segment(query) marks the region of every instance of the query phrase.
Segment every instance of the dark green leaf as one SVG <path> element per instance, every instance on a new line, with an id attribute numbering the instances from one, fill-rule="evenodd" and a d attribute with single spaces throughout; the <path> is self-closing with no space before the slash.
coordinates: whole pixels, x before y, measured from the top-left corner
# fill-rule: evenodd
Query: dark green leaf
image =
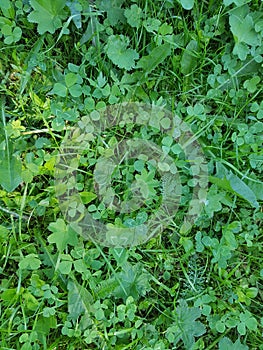
<path id="1" fill-rule="evenodd" d="M 171 48 L 169 44 L 163 44 L 153 49 L 149 55 L 147 56 L 143 56 L 138 62 L 136 68 L 141 68 L 146 72 L 144 73 L 149 73 L 165 60 L 170 54 L 171 52 Z"/>
<path id="2" fill-rule="evenodd" d="M 192 71 L 195 67 L 197 63 L 197 56 L 198 44 L 196 40 L 191 40 L 186 47 L 181 59 L 181 72 L 186 75 L 192 72 Z"/>

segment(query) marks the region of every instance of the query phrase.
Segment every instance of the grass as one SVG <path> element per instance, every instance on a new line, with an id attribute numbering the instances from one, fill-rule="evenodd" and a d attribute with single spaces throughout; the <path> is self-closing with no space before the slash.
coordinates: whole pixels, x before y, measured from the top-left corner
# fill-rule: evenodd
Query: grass
<path id="1" fill-rule="evenodd" d="M 188 1 L 97 1 L 92 4 L 79 0 L 69 2 L 7 1 L 0 5 L 0 74 L 1 78 L 0 159 L 0 319 L 1 349 L 137 349 L 199 349 L 263 349 L 262 332 L 262 237 L 263 166 L 262 141 L 263 128 L 262 117 L 262 4 L 254 1 L 206 1 L 201 3 Z"/>

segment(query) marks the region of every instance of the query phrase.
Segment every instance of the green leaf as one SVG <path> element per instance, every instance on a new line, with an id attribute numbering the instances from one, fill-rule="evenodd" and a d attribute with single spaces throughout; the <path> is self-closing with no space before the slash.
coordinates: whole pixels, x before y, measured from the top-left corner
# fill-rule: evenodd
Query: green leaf
<path id="1" fill-rule="evenodd" d="M 39 269 L 40 265 L 41 265 L 41 261 L 39 260 L 38 255 L 34 254 L 30 254 L 25 257 L 19 262 L 19 266 L 22 270 L 26 269 L 31 270 L 35 270 Z"/>
<path id="2" fill-rule="evenodd" d="M 63 10 L 66 4 L 66 0 L 30 0 L 30 3 L 34 10 L 29 14 L 27 18 L 28 18 L 29 22 L 38 23 L 38 31 L 42 36 L 45 32 L 49 32 L 52 34 L 59 28 L 63 26 L 61 20 L 65 18 Z"/>
<path id="3" fill-rule="evenodd" d="M 198 44 L 196 40 L 191 40 L 186 47 L 181 59 L 181 72 L 186 75 L 192 72 L 197 63 L 197 58 L 196 53 L 198 49 Z"/>
<path id="4" fill-rule="evenodd" d="M 144 28 L 145 26 L 146 31 L 150 33 L 154 33 L 157 32 L 161 24 L 161 21 L 156 18 L 147 18 L 143 23 Z"/>
<path id="5" fill-rule="evenodd" d="M 245 5 L 246 6 L 239 7 L 233 10 L 230 15 L 229 20 L 230 28 L 236 42 L 239 43 L 245 43 L 252 46 L 255 46 L 260 44 L 258 36 L 254 28 L 254 24 L 252 16 L 248 14 L 249 8 Z"/>
<path id="6" fill-rule="evenodd" d="M 210 218 L 213 216 L 214 212 L 220 211 L 222 208 L 222 201 L 225 195 L 224 194 L 222 191 L 220 192 L 217 191 L 217 186 L 213 185 L 212 185 L 209 190 L 207 197 L 207 202 L 205 208 L 206 213 L 208 214 Z"/>
<path id="7" fill-rule="evenodd" d="M 107 18 L 109 22 L 110 25 L 113 26 L 117 24 L 119 22 L 124 22 L 125 18 L 123 12 L 124 14 L 124 9 L 121 8 L 121 7 L 124 2 L 124 0 L 102 0 L 96 2 L 99 9 L 99 10 L 106 11 L 107 13 Z"/>
<path id="8" fill-rule="evenodd" d="M 87 289 L 82 286 L 75 280 L 73 280 L 69 279 L 67 286 L 68 290 L 68 310 L 70 318 L 71 318 L 76 321 L 80 315 L 85 314 L 89 314 L 91 310 L 91 305 L 93 302 L 93 298 L 92 296 Z"/>
<path id="9" fill-rule="evenodd" d="M 5 141 L 2 143 L 4 144 L 3 157 L 2 161 L 0 161 L 0 184 L 6 191 L 11 192 L 21 183 L 22 179 L 21 177 L 22 173 L 22 168 L 21 163 L 15 156 L 11 154 L 12 149 L 6 129 L 6 124 L 4 108 L 4 102 L 0 99 L 1 115 L 3 124 L 1 128 L 3 129 L 1 133 L 5 136 Z"/>
<path id="10" fill-rule="evenodd" d="M 233 2 L 237 7 L 238 5 L 238 7 L 243 5 L 248 1 L 244 0 L 223 0 L 224 5 L 227 6 L 231 5 Z"/>
<path id="11" fill-rule="evenodd" d="M 76 85 L 77 79 L 77 74 L 71 72 L 65 75 L 65 81 L 66 85 L 68 88 L 74 85 L 75 83 Z"/>
<path id="12" fill-rule="evenodd" d="M 170 55 L 171 51 L 171 48 L 169 44 L 163 44 L 153 49 L 149 55 L 147 56 L 143 56 L 138 62 L 136 68 L 141 68 L 146 72 L 144 73 L 149 73 L 153 70 L 166 59 L 166 57 Z"/>
<path id="13" fill-rule="evenodd" d="M 239 317 L 241 322 L 244 323 L 247 328 L 252 331 L 256 331 L 257 327 L 257 322 L 256 318 L 252 316 L 252 315 L 249 311 L 245 310 L 247 311 L 241 313 Z"/>
<path id="14" fill-rule="evenodd" d="M 77 84 L 74 85 L 69 88 L 69 93 L 70 93 L 72 97 L 80 97 L 82 94 L 82 89 L 81 85 Z"/>
<path id="15" fill-rule="evenodd" d="M 14 156 L 6 155 L 6 156 L 0 164 L 0 183 L 1 185 L 6 191 L 11 192 L 22 182 L 22 170 L 21 161 L 20 161 Z"/>
<path id="16" fill-rule="evenodd" d="M 182 6 L 185 10 L 191 10 L 194 6 L 194 0 L 179 0 Z"/>
<path id="17" fill-rule="evenodd" d="M 64 220 L 60 219 L 57 219 L 57 221 L 49 224 L 48 229 L 52 232 L 54 232 L 52 234 L 48 236 L 48 242 L 51 243 L 55 243 L 57 247 L 57 249 L 61 252 L 66 248 L 68 244 L 73 246 L 77 244 L 78 240 L 77 233 L 70 228 L 70 227 L 65 224 Z"/>
<path id="18" fill-rule="evenodd" d="M 60 83 L 55 83 L 53 89 L 51 91 L 52 94 L 55 94 L 62 97 L 66 97 L 67 93 L 67 89 L 66 86 Z"/>
<path id="19" fill-rule="evenodd" d="M 122 35 L 112 35 L 108 37 L 108 42 L 106 46 L 106 53 L 110 60 L 116 65 L 120 68 L 123 68 L 127 70 L 130 70 L 135 67 L 135 60 L 138 60 L 139 56 L 137 52 L 135 50 L 128 48 L 129 40 L 128 38 Z"/>
<path id="20" fill-rule="evenodd" d="M 142 265 L 139 263 L 132 265 L 126 262 L 123 266 L 123 271 L 117 274 L 116 275 L 120 284 L 113 292 L 114 296 L 125 299 L 129 296 L 132 296 L 136 301 L 141 295 L 145 295 L 147 291 L 151 289 L 149 282 L 150 276 L 147 272 L 143 271 Z"/>
<path id="21" fill-rule="evenodd" d="M 70 272 L 72 267 L 72 262 L 70 261 L 63 261 L 61 263 L 60 261 L 59 267 L 59 271 L 63 274 L 67 274 L 67 276 Z"/>
<path id="22" fill-rule="evenodd" d="M 246 200 L 254 207 L 258 208 L 259 204 L 258 204 L 256 195 L 255 194 L 251 188 L 242 180 L 237 176 L 230 171 L 229 171 L 219 162 L 217 162 L 217 176 L 209 176 L 209 180 L 213 183 L 222 188 Z M 262 187 L 259 183 L 259 188 Z"/>
<path id="23" fill-rule="evenodd" d="M 204 334 L 206 330 L 205 326 L 199 321 L 195 321 L 202 315 L 201 310 L 197 307 L 188 307 L 188 306 L 185 300 L 180 300 L 179 305 L 174 313 L 173 311 L 175 321 L 167 330 L 166 336 L 169 342 L 175 345 L 181 340 L 182 340 L 186 349 L 191 349 L 195 342 L 195 337 L 198 337 Z"/>
<path id="24" fill-rule="evenodd" d="M 240 196 L 249 202 L 253 207 L 257 208 L 259 207 L 259 203 L 257 201 L 256 197 L 254 193 L 246 183 L 237 176 L 231 172 L 227 175 L 227 179 L 233 191 L 234 191 Z"/>
<path id="25" fill-rule="evenodd" d="M 0 8 L 4 16 L 8 18 L 14 19 L 15 17 L 15 10 L 13 5 L 11 1 L 9 0 L 1 0 L 0 3 Z"/>
<path id="26" fill-rule="evenodd" d="M 263 182 L 261 183 L 257 183 L 253 181 L 248 181 L 247 185 L 248 185 L 250 189 L 254 192 L 255 195 L 257 200 L 263 200 Z"/>
<path id="27" fill-rule="evenodd" d="M 247 350 L 249 349 L 248 346 L 242 344 L 239 339 L 234 343 L 227 337 L 223 337 L 219 342 L 219 350 Z"/>
<path id="28" fill-rule="evenodd" d="M 246 80 L 243 85 L 244 85 L 244 89 L 245 87 L 250 93 L 254 93 L 257 89 L 258 88 L 257 86 L 260 81 L 260 77 L 259 76 L 255 76 L 250 79 Z"/>
<path id="29" fill-rule="evenodd" d="M 82 191 L 84 192 L 80 192 L 80 196 L 83 203 L 83 204 L 87 204 L 94 200 L 96 197 L 97 199 L 97 195 L 95 193 L 91 192 Z"/>
<path id="30" fill-rule="evenodd" d="M 127 8 L 124 12 L 124 14 L 127 20 L 128 24 L 132 27 L 139 28 L 140 24 L 141 24 L 142 10 L 142 9 L 135 4 L 134 4 L 129 8 Z"/>
<path id="31" fill-rule="evenodd" d="M 154 197 L 156 194 L 155 187 L 159 186 L 159 181 L 154 179 L 155 172 L 151 171 L 149 172 L 144 168 L 141 173 L 142 174 L 136 174 L 135 177 L 137 181 L 132 186 L 133 189 L 139 188 L 140 191 L 145 200 Z"/>

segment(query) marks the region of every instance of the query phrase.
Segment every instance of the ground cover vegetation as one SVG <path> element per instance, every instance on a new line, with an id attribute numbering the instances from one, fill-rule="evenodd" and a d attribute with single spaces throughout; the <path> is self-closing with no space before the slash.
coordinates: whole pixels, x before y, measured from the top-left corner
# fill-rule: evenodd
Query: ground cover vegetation
<path id="1" fill-rule="evenodd" d="M 0 244 L 0 315 L 1 349 L 119 349 L 146 350 L 185 349 L 254 350 L 263 349 L 263 316 L 262 312 L 263 246 L 262 218 L 263 126 L 262 78 L 263 44 L 263 3 L 258 0 L 155 0 L 99 0 L 95 1 L 77 0 L 0 0 L 0 7 Z M 76 186 L 86 209 L 94 219 L 124 228 L 146 223 L 152 212 L 159 207 L 164 190 L 159 170 L 165 172 L 171 166 L 164 162 L 157 165 L 145 157 L 131 158 L 114 169 L 108 190 L 93 188 L 94 179 L 106 172 L 99 160 L 110 147 L 123 139 L 152 140 L 176 165 L 181 183 L 181 198 L 178 210 L 170 225 L 160 234 L 135 247 L 106 247 L 81 236 L 62 214 L 55 191 L 54 176 L 61 144 L 68 130 L 86 116 L 95 121 L 100 118 L 99 111 L 122 102 L 138 102 L 168 110 L 189 125 L 206 157 L 209 181 L 207 196 L 201 213 L 192 227 L 181 226 L 195 184 L 181 148 L 169 135 L 163 137 L 153 125 L 120 125 L 106 130 L 91 141 L 88 149 L 80 155 Z M 113 192 L 117 200 L 133 205 L 131 191 L 135 182 L 143 200 L 142 206 L 129 215 L 124 211 L 120 216 L 109 203 Z M 74 218 L 77 208 L 72 201 L 69 214 Z M 159 121 L 165 129 L 167 118 Z"/>

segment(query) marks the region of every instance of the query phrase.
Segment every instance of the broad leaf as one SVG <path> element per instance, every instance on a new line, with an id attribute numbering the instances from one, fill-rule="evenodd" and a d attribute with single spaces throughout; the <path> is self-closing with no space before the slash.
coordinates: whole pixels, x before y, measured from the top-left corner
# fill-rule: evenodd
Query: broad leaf
<path id="1" fill-rule="evenodd" d="M 30 0 L 30 3 L 34 10 L 28 15 L 29 22 L 38 23 L 38 30 L 39 34 L 44 34 L 45 32 L 49 32 L 53 34 L 56 30 L 62 26 L 61 20 L 65 18 L 63 10 L 66 4 L 66 0 Z"/>
<path id="2" fill-rule="evenodd" d="M 70 227 L 65 224 L 64 220 L 60 219 L 57 219 L 57 221 L 49 224 L 48 229 L 53 232 L 52 234 L 48 236 L 48 242 L 51 243 L 55 243 L 57 247 L 57 249 L 61 252 L 66 248 L 68 244 L 73 246 L 77 244 L 78 240 L 77 237 L 77 233 L 70 228 Z"/>
<path id="3" fill-rule="evenodd" d="M 206 330 L 205 326 L 199 321 L 195 321 L 202 315 L 201 310 L 197 307 L 188 307 L 188 306 L 185 300 L 181 300 L 179 305 L 174 313 L 175 320 L 172 324 L 167 330 L 166 336 L 170 343 L 172 343 L 175 345 L 181 340 L 182 340 L 186 349 L 191 349 L 195 342 L 195 337 L 198 337 L 204 334 Z"/>
<path id="4" fill-rule="evenodd" d="M 70 318 L 76 321 L 80 315 L 89 313 L 91 310 L 91 305 L 93 302 L 93 298 L 92 296 L 87 289 L 82 286 L 75 280 L 74 281 L 70 279 L 67 286 L 68 290 L 68 310 Z"/>
<path id="5" fill-rule="evenodd" d="M 237 7 L 234 11 L 232 11 L 230 16 L 229 19 L 230 28 L 236 42 L 240 43 L 242 42 L 250 45 L 253 46 L 259 45 L 259 41 L 258 36 L 254 28 L 254 24 L 252 16 L 251 17 L 248 13 L 248 8 L 247 6 Z"/>
<path id="6" fill-rule="evenodd" d="M 124 2 L 124 0 L 101 0 L 96 2 L 96 4 L 99 10 L 106 11 L 107 13 L 107 18 L 111 26 L 115 26 L 119 22 L 124 22 L 125 18 L 124 15 L 124 11 L 121 7 Z"/>
<path id="7" fill-rule="evenodd" d="M 112 35 L 108 38 L 108 42 L 106 48 L 106 52 L 111 61 L 120 68 L 123 68 L 127 70 L 130 70 L 135 67 L 135 60 L 138 60 L 139 56 L 137 52 L 134 49 L 128 48 L 127 49 L 129 42 L 128 38 L 122 35 Z"/>
<path id="8" fill-rule="evenodd" d="M 119 285 L 114 291 L 113 294 L 117 297 L 125 299 L 129 296 L 132 296 L 136 301 L 141 295 L 145 295 L 151 288 L 149 283 L 150 275 L 145 271 L 143 271 L 142 265 L 138 263 L 134 265 L 128 264 L 130 263 L 125 263 L 123 267 L 123 271 L 117 274 L 116 275 Z"/>
<path id="9" fill-rule="evenodd" d="M 248 185 L 237 176 L 231 172 L 230 173 L 227 177 L 227 181 L 228 180 L 231 187 L 238 195 L 242 197 L 250 203 L 253 207 L 258 208 L 259 206 L 255 195 Z"/>
<path id="10" fill-rule="evenodd" d="M 259 204 L 257 201 L 257 198 L 255 194 L 251 188 L 242 180 L 236 175 L 226 169 L 225 165 L 224 167 L 220 162 L 217 162 L 217 172 L 216 176 L 210 176 L 209 179 L 211 182 L 224 189 L 248 201 L 253 207 L 258 208 Z M 260 185 L 259 188 L 261 187 Z"/>
<path id="11" fill-rule="evenodd" d="M 186 47 L 181 59 L 181 72 L 186 75 L 192 72 L 192 71 L 195 67 L 197 63 L 197 58 L 196 53 L 198 49 L 198 44 L 196 40 L 191 40 Z"/>
<path id="12" fill-rule="evenodd" d="M 147 56 L 143 56 L 138 62 L 136 68 L 141 68 L 147 73 L 149 73 L 153 70 L 166 59 L 166 57 L 170 55 L 171 51 L 170 45 L 168 44 L 163 44 L 153 49 L 149 55 Z"/>
<path id="13" fill-rule="evenodd" d="M 131 6 L 130 9 L 126 9 L 124 13 L 124 14 L 127 19 L 128 24 L 132 27 L 139 28 L 139 27 L 141 23 L 142 11 L 142 9 L 135 4 Z"/>
<path id="14" fill-rule="evenodd" d="M 224 338 L 220 340 L 219 345 L 219 350 L 247 350 L 249 349 L 248 346 L 242 344 L 239 339 L 234 343 L 227 337 L 224 337 Z"/>
<path id="15" fill-rule="evenodd" d="M 0 164 L 0 183 L 1 185 L 6 191 L 11 192 L 16 189 L 16 188 L 22 181 L 21 175 L 22 173 L 22 169 L 21 162 L 14 156 L 6 155 L 6 156 Z"/>

